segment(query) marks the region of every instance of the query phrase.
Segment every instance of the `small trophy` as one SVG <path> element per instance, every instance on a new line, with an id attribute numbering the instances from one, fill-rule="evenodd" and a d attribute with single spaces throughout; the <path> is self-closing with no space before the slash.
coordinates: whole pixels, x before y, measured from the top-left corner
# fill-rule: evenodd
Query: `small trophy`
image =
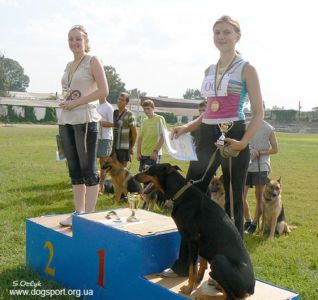
<path id="1" fill-rule="evenodd" d="M 129 205 L 129 209 L 132 211 L 131 215 L 127 218 L 127 222 L 136 222 L 140 221 L 136 216 L 136 211 L 138 208 L 141 201 L 141 197 L 139 193 L 128 193 L 127 196 Z"/>
<path id="2" fill-rule="evenodd" d="M 61 100 L 63 101 L 68 100 L 69 97 L 71 93 L 71 90 L 69 88 L 63 87 L 62 92 L 62 98 Z"/>
<path id="3" fill-rule="evenodd" d="M 224 143 L 225 138 L 225 134 L 233 127 L 234 123 L 232 122 L 227 122 L 223 123 L 219 123 L 218 125 L 221 132 L 221 136 L 219 138 L 216 143 L 217 145 L 224 146 L 225 142 Z"/>

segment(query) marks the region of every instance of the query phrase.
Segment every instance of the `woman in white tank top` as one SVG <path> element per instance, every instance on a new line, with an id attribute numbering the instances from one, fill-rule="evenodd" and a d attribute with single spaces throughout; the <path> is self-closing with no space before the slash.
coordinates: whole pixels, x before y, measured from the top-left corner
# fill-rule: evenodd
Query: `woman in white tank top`
<path id="1" fill-rule="evenodd" d="M 80 25 L 76 25 L 69 30 L 68 37 L 69 48 L 73 52 L 74 60 L 68 63 L 65 70 L 62 78 L 63 100 L 59 106 L 62 110 L 58 116 L 59 132 L 61 137 L 61 141 L 68 163 L 69 173 L 72 183 L 75 207 L 75 213 L 94 212 L 97 199 L 99 187 L 99 178 L 96 166 L 96 156 L 98 132 L 97 122 L 101 119 L 96 109 L 98 100 L 104 101 L 108 95 L 108 86 L 103 67 L 100 61 L 95 57 L 87 54 L 89 50 L 88 37 L 86 30 Z M 60 222 L 62 226 L 72 226 L 72 214 L 67 219 Z"/>

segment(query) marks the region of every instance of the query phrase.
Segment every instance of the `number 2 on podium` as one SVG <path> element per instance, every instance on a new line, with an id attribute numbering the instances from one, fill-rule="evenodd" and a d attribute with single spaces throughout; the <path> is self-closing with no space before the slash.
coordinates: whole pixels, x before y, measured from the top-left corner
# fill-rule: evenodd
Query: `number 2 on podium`
<path id="1" fill-rule="evenodd" d="M 45 273 L 47 273 L 49 275 L 54 276 L 55 274 L 55 268 L 51 268 L 50 265 L 52 261 L 54 254 L 54 249 L 52 243 L 50 241 L 46 241 L 44 245 L 44 248 L 48 248 L 49 250 L 49 259 L 45 268 Z"/>

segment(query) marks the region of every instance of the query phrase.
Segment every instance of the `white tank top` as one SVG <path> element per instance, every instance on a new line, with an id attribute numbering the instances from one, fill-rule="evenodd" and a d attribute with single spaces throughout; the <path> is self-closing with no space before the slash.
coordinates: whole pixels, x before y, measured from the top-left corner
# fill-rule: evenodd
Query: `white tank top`
<path id="1" fill-rule="evenodd" d="M 73 125 L 86 123 L 89 122 L 97 122 L 102 118 L 99 114 L 96 109 L 99 102 L 97 98 L 96 101 L 91 102 L 77 107 L 69 111 L 63 110 L 58 115 L 58 124 L 61 125 L 69 124 Z M 78 67 L 74 73 L 71 82 L 70 88 L 72 91 L 77 90 L 81 92 L 81 96 L 85 96 L 93 92 L 97 89 L 97 85 L 91 71 L 90 63 L 93 56 L 86 55 L 83 59 Z M 69 62 L 67 65 L 62 78 L 62 87 L 68 87 L 68 78 L 70 67 L 72 62 Z"/>

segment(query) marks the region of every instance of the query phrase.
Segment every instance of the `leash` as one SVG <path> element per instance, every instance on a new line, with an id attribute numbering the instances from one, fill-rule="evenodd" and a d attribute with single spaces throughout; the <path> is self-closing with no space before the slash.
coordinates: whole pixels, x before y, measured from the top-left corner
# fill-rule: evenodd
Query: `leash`
<path id="1" fill-rule="evenodd" d="M 212 165 L 215 160 L 216 155 L 219 150 L 219 148 L 216 148 L 216 149 L 213 154 L 212 154 L 210 159 L 209 162 L 209 163 L 204 173 L 200 179 L 198 180 L 191 180 L 189 181 L 193 184 L 199 183 L 203 181 L 208 171 Z"/>
<path id="2" fill-rule="evenodd" d="M 230 182 L 230 187 L 229 185 L 230 193 L 230 217 L 232 222 L 235 223 L 234 212 L 234 200 L 232 184 L 232 157 L 229 157 L 229 166 Z"/>
<path id="3" fill-rule="evenodd" d="M 229 188 L 230 198 L 230 218 L 233 223 L 235 223 L 234 212 L 234 200 L 232 184 L 232 156 L 230 156 L 228 157 L 229 161 L 229 166 L 230 184 Z M 214 152 L 211 157 L 208 165 L 202 177 L 198 180 L 190 180 L 189 185 L 199 183 L 203 181 L 208 171 L 212 165 L 215 160 L 217 152 L 219 151 L 219 148 L 217 148 Z M 176 199 L 176 195 L 172 198 Z M 182 191 L 180 189 L 180 191 L 178 193 Z M 181 192 L 179 196 L 182 194 Z"/>
<path id="4" fill-rule="evenodd" d="M 189 182 L 180 189 L 178 191 L 171 199 L 173 202 L 177 200 L 188 188 L 192 186 L 192 184 L 193 183 Z"/>

